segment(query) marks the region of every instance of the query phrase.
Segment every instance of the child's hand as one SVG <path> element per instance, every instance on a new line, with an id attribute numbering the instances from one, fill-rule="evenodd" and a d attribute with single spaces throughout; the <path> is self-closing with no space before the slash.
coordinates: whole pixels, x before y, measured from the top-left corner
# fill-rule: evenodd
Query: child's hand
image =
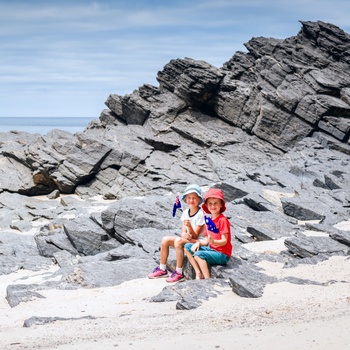
<path id="1" fill-rule="evenodd" d="M 210 244 L 214 244 L 214 238 L 209 235 L 208 238 L 208 243 Z"/>
<path id="2" fill-rule="evenodd" d="M 193 244 L 191 248 L 191 250 L 193 253 L 197 251 L 199 249 L 200 245 L 200 244 L 201 243 L 197 242 Z"/>
<path id="3" fill-rule="evenodd" d="M 187 232 L 183 232 L 181 236 L 183 238 L 188 239 L 186 240 L 191 240 L 192 236 L 189 232 L 188 234 L 188 230 Z"/>

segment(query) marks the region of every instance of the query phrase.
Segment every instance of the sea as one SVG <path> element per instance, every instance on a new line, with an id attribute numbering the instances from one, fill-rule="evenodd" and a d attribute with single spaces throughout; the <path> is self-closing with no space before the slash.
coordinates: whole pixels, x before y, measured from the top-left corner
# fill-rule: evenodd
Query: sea
<path id="1" fill-rule="evenodd" d="M 37 133 L 43 135 L 54 129 L 58 129 L 74 133 L 78 132 L 82 132 L 89 123 L 93 120 L 98 118 L 80 117 L 0 117 L 0 132 L 19 131 L 25 131 L 29 133 Z"/>

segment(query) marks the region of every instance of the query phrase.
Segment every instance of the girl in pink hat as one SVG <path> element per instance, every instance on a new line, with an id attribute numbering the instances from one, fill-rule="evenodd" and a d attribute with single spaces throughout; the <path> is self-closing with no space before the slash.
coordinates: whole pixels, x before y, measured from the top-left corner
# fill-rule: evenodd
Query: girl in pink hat
<path id="1" fill-rule="evenodd" d="M 194 243 L 186 243 L 184 248 L 187 258 L 195 270 L 197 279 L 204 278 L 210 278 L 209 265 L 226 265 L 228 262 L 232 254 L 232 249 L 230 223 L 226 216 L 223 213 L 226 209 L 225 201 L 223 192 L 219 189 L 215 188 L 211 188 L 206 192 L 203 205 L 202 206 L 204 213 L 212 215 L 204 217 L 206 223 L 204 231 L 205 239 Z"/>

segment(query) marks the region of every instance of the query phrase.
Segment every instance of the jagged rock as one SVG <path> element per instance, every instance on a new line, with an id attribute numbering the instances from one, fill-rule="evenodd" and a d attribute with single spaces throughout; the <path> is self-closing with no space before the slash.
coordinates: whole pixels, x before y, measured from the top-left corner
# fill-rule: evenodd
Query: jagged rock
<path id="1" fill-rule="evenodd" d="M 300 264 L 316 265 L 321 262 L 327 260 L 329 257 L 329 255 L 320 253 L 321 254 L 310 256 L 312 257 L 303 257 L 305 258 L 297 257 L 292 259 L 288 259 L 288 260 L 284 262 L 284 268 L 293 268 L 299 265 Z"/>
<path id="2" fill-rule="evenodd" d="M 59 288 L 59 282 L 54 282 L 50 281 L 42 284 L 18 284 L 8 285 L 6 289 L 6 298 L 10 306 L 14 307 L 18 305 L 22 302 L 27 302 L 36 298 L 46 298 L 38 292 L 40 291 L 51 289 Z"/>
<path id="3" fill-rule="evenodd" d="M 19 270 L 23 270 L 38 271 L 52 267 L 54 265 L 52 259 L 39 256 L 18 257 L 11 255 L 7 256 L 0 256 L 0 275 L 13 273 Z"/>
<path id="4" fill-rule="evenodd" d="M 272 213 L 274 212 L 259 211 L 255 211 L 244 205 L 236 205 L 232 208 L 234 213 L 231 221 L 234 228 L 233 232 L 237 231 L 241 228 L 245 229 L 249 233 L 252 238 L 258 241 L 268 240 L 272 240 L 293 235 L 298 228 L 297 225 L 290 222 L 280 214 Z"/>
<path id="5" fill-rule="evenodd" d="M 291 236 L 295 233 L 296 227 L 291 224 L 287 221 L 282 219 L 275 215 L 270 215 L 266 214 L 261 217 L 263 221 L 261 222 L 254 222 L 251 226 L 247 226 L 247 232 L 250 233 L 253 238 L 258 241 L 270 240 L 274 240 L 282 237 L 286 237 Z"/>
<path id="6" fill-rule="evenodd" d="M 71 220 L 64 222 L 64 230 L 69 240 L 73 245 L 79 253 L 86 255 L 94 255 L 103 251 L 107 251 L 120 245 L 112 238 L 99 226 L 91 220 L 84 218 L 79 219 Z"/>
<path id="7" fill-rule="evenodd" d="M 145 259 L 138 257 L 131 257 L 131 258 L 112 261 L 107 261 L 102 258 L 98 260 L 90 259 L 86 259 L 76 265 L 65 267 L 56 272 L 55 276 L 61 276 L 62 280 L 61 284 L 61 288 L 76 288 L 80 287 L 89 288 L 113 286 L 118 285 L 126 281 L 145 277 L 154 267 L 154 263 L 153 259 L 149 257 Z"/>
<path id="8" fill-rule="evenodd" d="M 185 182 L 189 175 L 186 149 L 195 142 L 196 166 L 205 176 L 202 180 L 217 182 L 227 179 L 232 171 L 232 161 L 236 162 L 236 144 L 256 142 L 252 135 L 259 139 L 266 155 L 268 147 L 287 152 L 300 141 L 312 135 L 322 136 L 331 147 L 348 154 L 350 104 L 349 91 L 349 35 L 330 23 L 301 21 L 301 30 L 297 35 L 284 40 L 258 37 L 246 43 L 247 53 L 237 52 L 221 69 L 204 62 L 188 58 L 171 60 L 157 75 L 159 87 L 145 84 L 131 94 L 123 96 L 111 94 L 105 103 L 109 109 L 101 112 L 100 121 L 94 121 L 82 132 L 74 135 L 59 130 L 42 136 L 25 133 L 9 134 L 3 139 L 0 149 L 1 162 L 6 165 L 1 188 L 8 191 L 22 193 L 27 195 L 48 194 L 55 190 L 65 193 L 75 193 L 85 197 L 97 195 L 118 199 L 127 196 L 137 195 L 141 186 L 144 195 L 156 189 L 177 191 L 176 184 Z M 207 150 L 219 146 L 228 163 L 223 163 L 215 149 Z M 17 183 L 8 182 L 8 174 L 17 179 Z M 341 50 L 334 50 L 334 42 L 338 43 Z M 159 165 L 153 174 L 154 164 Z M 238 163 L 242 164 L 245 153 Z M 202 159 L 210 160 L 204 165 Z M 168 164 L 174 167 L 168 171 Z M 183 171 L 184 177 L 178 178 Z"/>
<path id="9" fill-rule="evenodd" d="M 233 292 L 242 297 L 255 298 L 262 296 L 264 288 L 267 283 L 272 283 L 277 281 L 277 279 L 273 277 L 268 276 L 261 272 L 256 269 L 253 265 L 239 261 L 237 261 L 234 268 L 229 272 L 228 276 Z"/>
<path id="10" fill-rule="evenodd" d="M 203 61 L 198 61 L 188 58 L 184 59 L 180 59 L 172 60 L 164 67 L 162 71 L 158 72 L 157 80 L 160 84 L 160 91 L 167 90 L 171 91 L 185 101 L 188 106 L 201 109 L 207 105 L 211 100 L 215 96 L 219 83 L 224 76 L 224 73 L 219 69 Z"/>
<path id="11" fill-rule="evenodd" d="M 78 250 L 72 245 L 72 241 L 68 237 L 63 228 L 64 227 L 51 230 L 47 229 L 47 227 L 43 226 L 40 232 L 34 235 L 34 238 L 36 242 L 37 247 L 41 255 L 47 257 L 53 257 L 57 252 L 66 251 L 71 254 L 76 255 L 78 254 Z"/>
<path id="12" fill-rule="evenodd" d="M 40 256 L 33 236 L 29 235 L 22 235 L 11 232 L 2 231 L 0 238 L 0 275 L 5 274 L 9 274 L 20 269 L 26 269 L 36 271 L 47 268 L 53 265 L 53 263 L 51 259 Z"/>
<path id="13" fill-rule="evenodd" d="M 32 326 L 35 325 L 43 325 L 48 323 L 52 323 L 58 321 L 67 321 L 85 319 L 96 319 L 96 318 L 89 315 L 90 316 L 84 316 L 76 318 L 72 318 L 52 317 L 43 317 L 33 316 L 28 319 L 25 320 L 23 326 L 23 327 L 27 328 Z"/>
<path id="14" fill-rule="evenodd" d="M 276 282 L 255 265 L 262 260 L 283 263 L 286 268 L 303 263 L 316 264 L 332 255 L 349 255 L 349 238 L 347 233 L 340 232 L 335 225 L 349 218 L 350 156 L 350 36 L 330 23 L 301 21 L 301 31 L 295 36 L 284 39 L 256 37 L 245 44 L 248 52 L 238 52 L 220 68 L 189 58 L 171 60 L 157 75 L 159 87 L 145 84 L 124 97 L 112 93 L 107 99 L 105 110 L 80 133 L 72 134 L 57 129 L 44 136 L 18 132 L 2 133 L 0 145 L 0 229 L 7 232 L 0 237 L 0 274 L 10 273 L 22 268 L 32 270 L 46 269 L 56 263 L 61 269 L 51 277 L 62 280 L 37 286 L 29 285 L 17 290 L 23 301 L 40 296 L 40 288 L 77 288 L 115 285 L 129 279 L 147 276 L 159 258 L 159 247 L 162 236 L 169 234 L 180 234 L 179 215 L 172 219 L 171 210 L 175 194 L 182 192 L 189 183 L 197 183 L 205 189 L 211 186 L 223 188 L 228 206 L 225 213 L 231 222 L 233 254 L 227 266 L 210 266 L 213 279 L 230 280 L 234 292 L 245 297 L 260 297 L 266 283 Z M 244 243 L 284 238 L 287 250 L 263 254 L 253 253 L 244 247 Z M 180 309 L 199 307 L 201 303 L 186 294 L 185 290 L 197 287 L 197 281 L 188 281 L 176 307 Z M 327 233 L 330 237 L 309 237 L 302 235 L 303 230 L 309 228 Z M 7 235 L 9 229 L 20 231 L 37 230 L 34 237 Z M 199 299 L 206 298 L 213 293 L 210 282 L 205 281 L 206 289 L 199 292 Z M 193 269 L 185 262 L 183 271 L 188 279 L 193 278 Z M 174 250 L 171 250 L 167 264 L 170 270 L 175 268 Z M 15 303 L 15 287 L 10 287 L 8 299 Z M 30 196 L 49 195 L 45 202 Z M 95 196 L 106 199 L 103 204 L 90 198 Z M 310 221 L 303 226 L 300 220 Z"/>
<path id="15" fill-rule="evenodd" d="M 350 152 L 349 139 L 348 140 L 348 144 L 341 142 L 340 142 L 331 136 L 323 133 L 315 132 L 313 136 L 317 138 L 320 142 L 323 145 L 327 147 L 332 150 L 336 150 L 337 151 L 345 154 L 349 156 Z"/>
<path id="16" fill-rule="evenodd" d="M 281 198 L 284 213 L 289 216 L 293 217 L 299 220 L 318 220 L 323 221 L 330 211 L 330 208 L 324 205 L 320 201 L 310 198 L 305 198 L 303 199 L 300 196 L 292 198 Z"/>
<path id="17" fill-rule="evenodd" d="M 53 257 L 58 265 L 59 267 L 72 266 L 77 264 L 81 261 L 77 256 L 70 253 L 66 250 L 60 250 L 57 252 L 53 253 Z"/>
<path id="18" fill-rule="evenodd" d="M 116 115 L 122 119 L 128 124 L 132 124 L 143 125 L 150 113 L 149 104 L 143 99 L 139 98 L 139 91 L 135 91 L 133 94 L 122 97 L 118 95 L 113 94 L 109 96 L 105 103 Z"/>
<path id="19" fill-rule="evenodd" d="M 220 292 L 216 291 L 214 287 L 219 286 L 224 287 L 229 285 L 223 280 L 217 280 L 209 279 L 204 281 L 202 280 L 199 281 L 197 280 L 186 281 L 182 283 L 177 283 L 173 285 L 165 287 L 159 294 L 155 296 L 150 299 L 151 302 L 162 302 L 177 301 L 176 305 L 176 309 L 181 310 L 189 310 L 194 309 L 198 307 L 203 303 L 201 302 L 207 300 L 211 297 L 216 297 Z"/>
<path id="20" fill-rule="evenodd" d="M 114 234 L 118 240 L 122 243 L 128 242 L 133 243 L 125 234 L 131 230 L 146 227 L 152 227 L 160 230 L 162 229 L 167 230 L 172 228 L 181 227 L 179 221 L 172 218 L 170 208 L 172 208 L 173 200 L 175 199 L 168 197 L 161 197 L 151 196 L 153 197 L 141 198 L 134 198 L 124 199 L 116 202 L 101 212 L 101 216 L 103 227 L 106 231 Z M 145 207 L 145 201 L 147 204 Z"/>
<path id="21" fill-rule="evenodd" d="M 289 251 L 298 256 L 303 258 L 307 257 L 311 257 L 315 255 L 322 254 L 326 254 L 330 255 L 334 254 L 341 255 L 347 255 L 349 248 L 345 245 L 336 241 L 329 237 L 308 237 L 299 233 L 297 236 L 287 238 L 284 242 Z"/>
<path id="22" fill-rule="evenodd" d="M 330 236 L 333 239 L 339 242 L 348 246 L 350 246 L 350 232 L 345 232 L 347 231 L 341 232 L 339 231 L 335 233 L 331 233 Z"/>
<path id="23" fill-rule="evenodd" d="M 292 277 L 288 276 L 290 277 L 283 278 L 282 281 L 288 282 L 293 284 L 310 285 L 314 285 L 323 286 L 326 284 L 310 280 L 307 280 L 299 278 Z"/>
<path id="24" fill-rule="evenodd" d="M 40 298 L 44 297 L 39 292 L 43 290 L 54 289 L 67 289 L 104 287 L 117 285 L 125 281 L 144 277 L 154 268 L 154 262 L 152 258 L 145 259 L 139 258 L 133 258 L 114 261 L 106 261 L 102 259 L 86 258 L 86 261 L 81 261 L 75 265 L 71 265 L 67 264 L 56 272 L 51 275 L 50 280 L 40 284 L 17 284 L 8 286 L 6 292 L 6 299 L 11 307 L 16 307 L 19 303 L 29 301 L 35 298 Z"/>
<path id="25" fill-rule="evenodd" d="M 30 301 L 36 298 L 45 298 L 44 296 L 37 292 L 33 291 L 28 291 L 27 289 L 27 285 L 23 285 L 17 284 L 19 285 L 10 285 L 8 286 L 6 291 L 7 295 L 6 298 L 9 304 L 12 308 L 16 306 L 21 302 L 25 302 Z"/>
<path id="26" fill-rule="evenodd" d="M 194 110 L 189 110 L 178 115 L 171 128 L 183 137 L 203 147 L 207 147 L 216 146 L 221 148 L 227 145 L 244 142 L 245 136 L 241 129 L 231 127 L 222 121 L 209 116 Z M 189 128 L 187 127 L 189 121 L 191 121 L 193 127 Z"/>
<path id="27" fill-rule="evenodd" d="M 162 237 L 167 236 L 181 236 L 181 228 L 180 224 L 178 229 L 157 229 L 150 227 L 142 228 L 138 229 L 130 230 L 126 233 L 123 240 L 128 241 L 135 245 L 137 245 L 142 248 L 146 252 L 152 254 L 159 251 L 160 244 Z"/>

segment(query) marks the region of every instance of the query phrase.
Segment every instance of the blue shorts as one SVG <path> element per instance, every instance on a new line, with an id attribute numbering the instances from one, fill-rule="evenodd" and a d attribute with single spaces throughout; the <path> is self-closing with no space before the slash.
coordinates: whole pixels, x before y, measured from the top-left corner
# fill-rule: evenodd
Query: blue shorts
<path id="1" fill-rule="evenodd" d="M 213 265 L 225 265 L 229 262 L 229 257 L 226 255 L 222 253 L 212 249 L 208 246 L 201 246 L 194 254 L 191 249 L 193 243 L 186 243 L 184 247 L 187 251 L 191 253 L 193 257 L 197 256 L 202 259 L 206 261 L 207 261 L 208 264 Z"/>

